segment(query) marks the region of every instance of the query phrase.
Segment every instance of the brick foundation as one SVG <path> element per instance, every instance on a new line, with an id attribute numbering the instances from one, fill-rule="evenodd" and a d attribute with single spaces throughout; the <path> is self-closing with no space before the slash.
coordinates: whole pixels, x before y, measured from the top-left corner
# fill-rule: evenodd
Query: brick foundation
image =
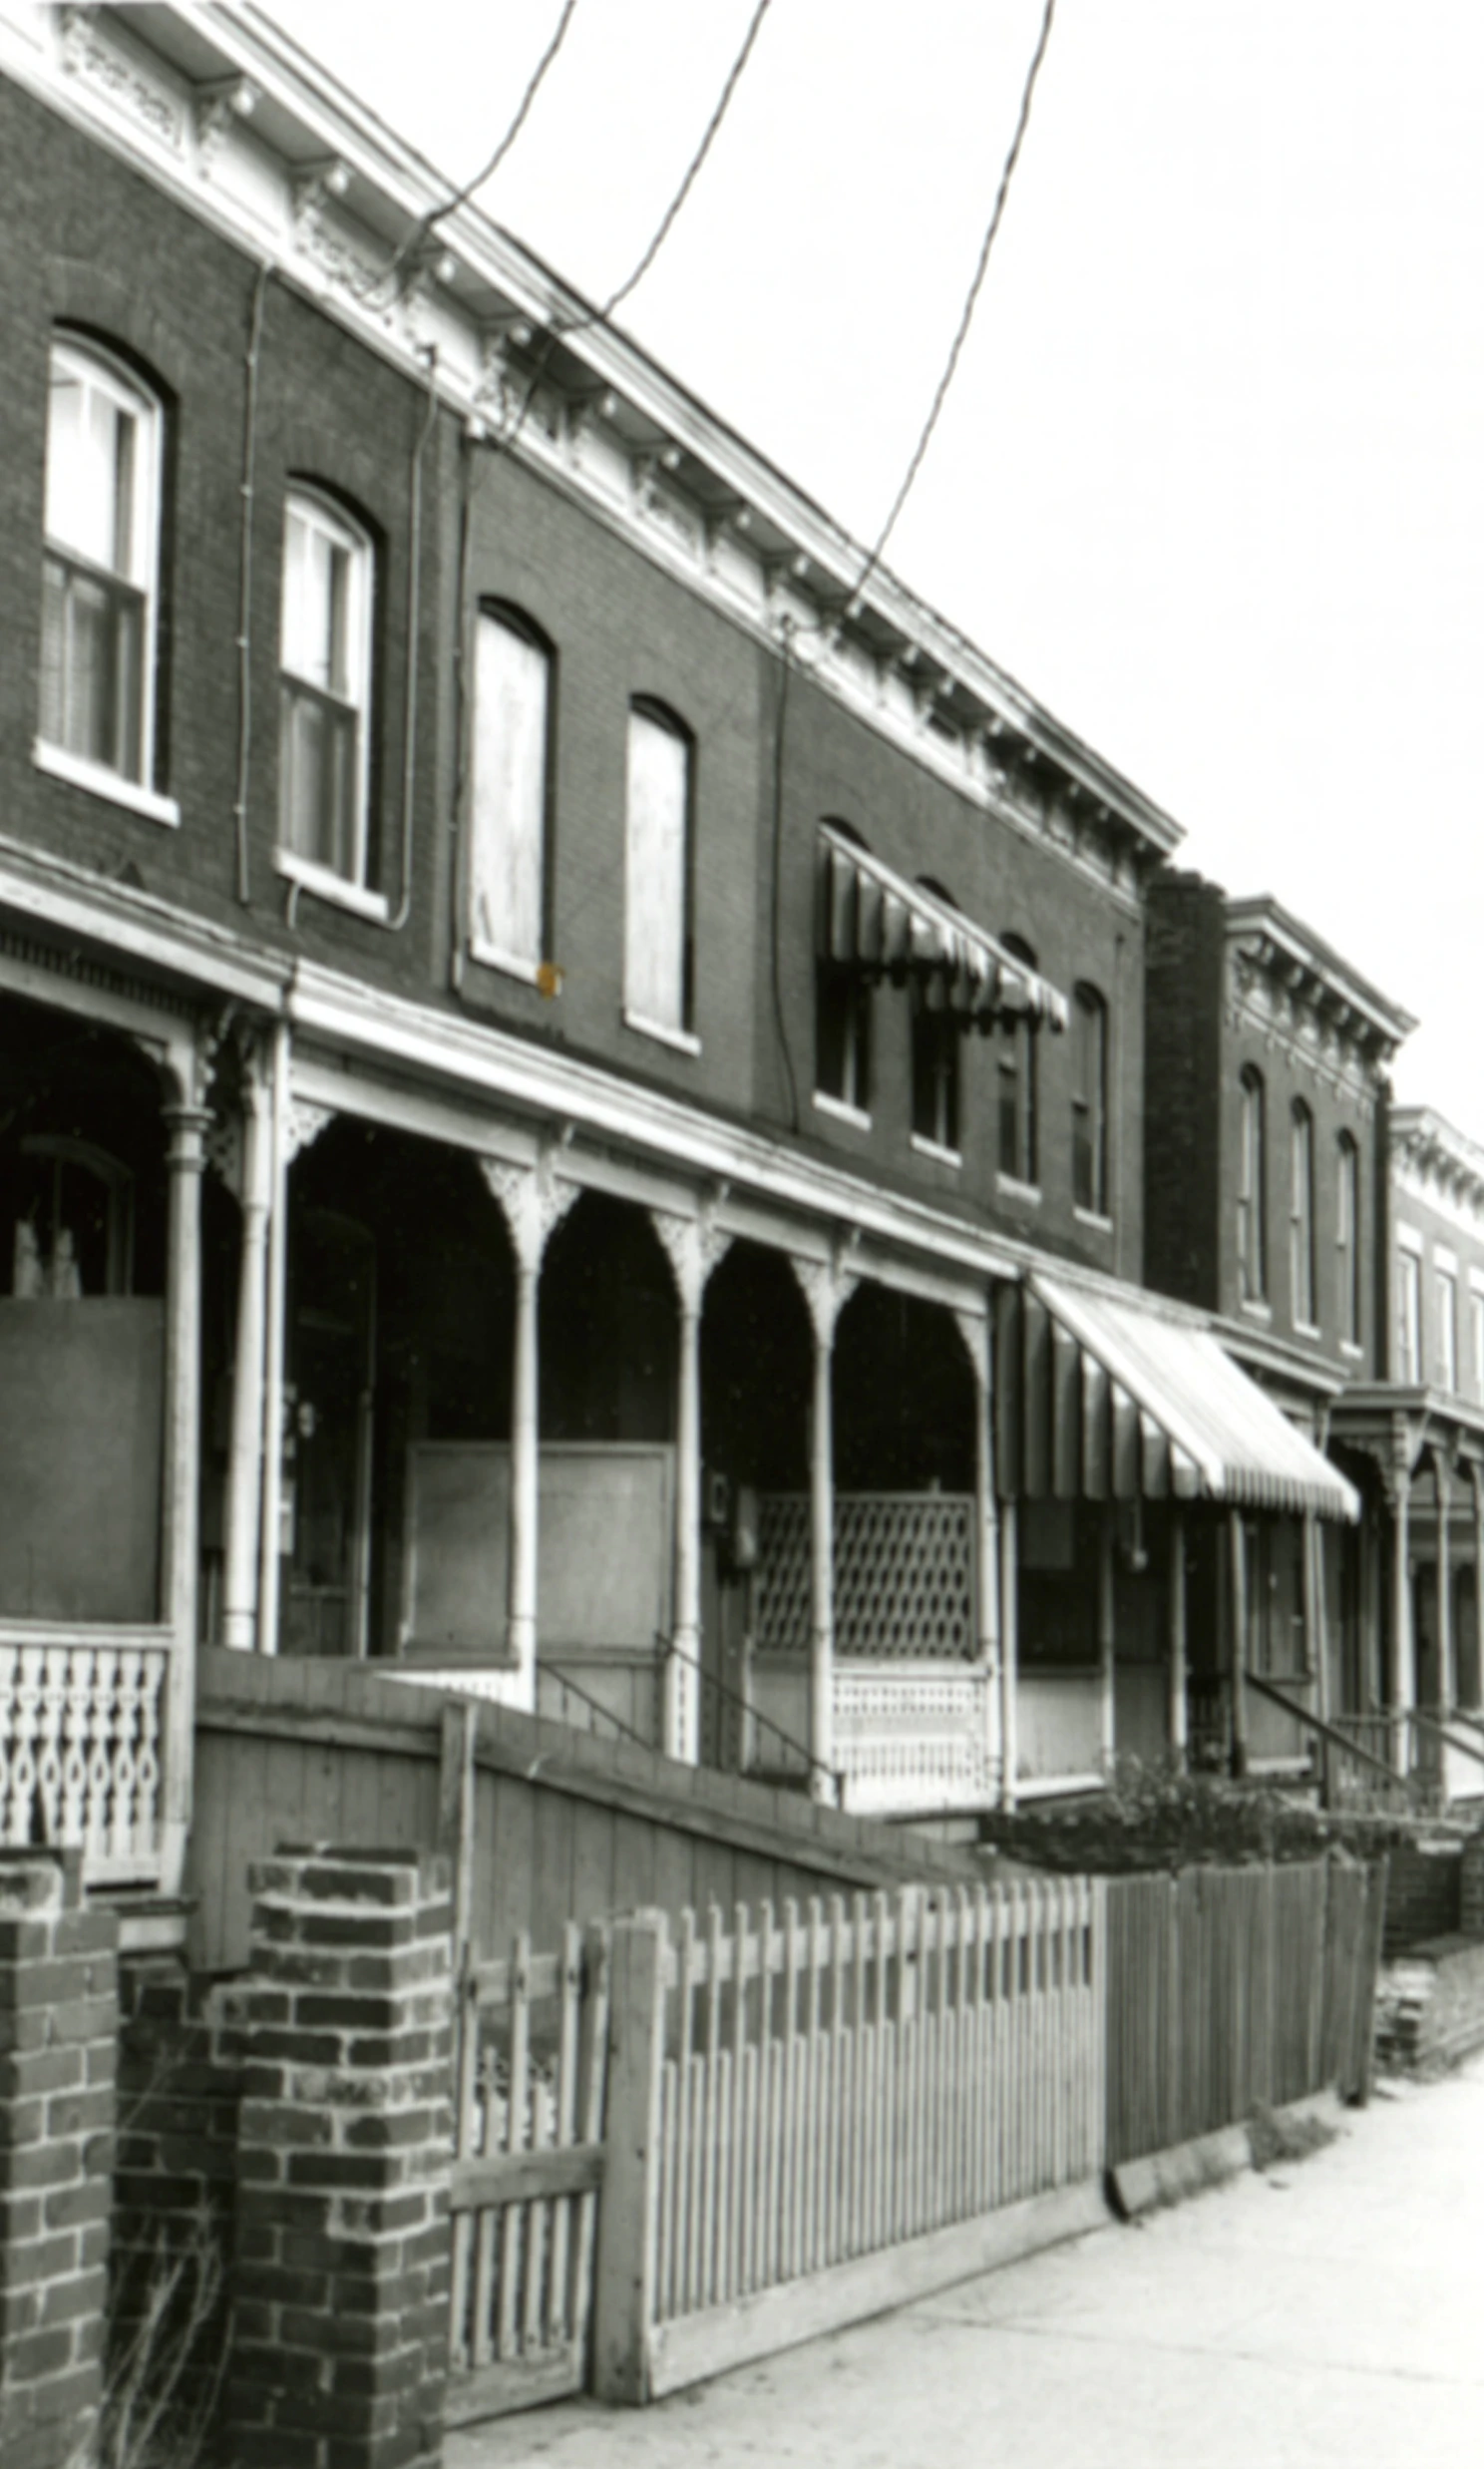
<path id="1" fill-rule="evenodd" d="M 1386 1960 L 1422 1943 L 1458 1931 L 1462 1925 L 1460 1901 L 1461 1848 L 1456 1839 L 1424 1839 L 1394 1843 L 1389 1851 L 1384 1945 Z"/>
<path id="2" fill-rule="evenodd" d="M 251 1976 L 235 1993 L 243 2031 L 232 2347 L 224 2409 L 228 2442 L 239 2469 L 434 2469 L 440 2457 L 448 2342 L 453 1992 L 447 1862 L 322 1848 L 290 1851 L 254 1869 Z"/>
<path id="3" fill-rule="evenodd" d="M 100 2411 L 114 2147 L 117 2031 L 117 1921 L 111 1912 L 84 1909 L 77 1854 L 0 1853 L 0 2457 L 5 2469 L 59 2469 L 90 2450 Z"/>

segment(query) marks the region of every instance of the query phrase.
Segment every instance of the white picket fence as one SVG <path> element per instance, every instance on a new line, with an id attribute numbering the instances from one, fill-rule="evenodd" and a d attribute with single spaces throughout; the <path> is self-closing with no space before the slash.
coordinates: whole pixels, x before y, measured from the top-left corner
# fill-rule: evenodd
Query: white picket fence
<path id="1" fill-rule="evenodd" d="M 613 1924 L 613 2009 L 595 2321 L 595 2384 L 605 2397 L 644 2399 L 962 2274 L 1005 2249 L 982 2225 L 1009 2219 L 1024 2199 L 1069 2189 L 1093 2221 L 1104 2149 L 1103 1887 L 1082 1879 L 1046 1879 L 981 1890 L 904 1892 L 735 1913 L 730 1929 L 714 1909 L 703 1931 L 685 1914 L 673 1943 L 662 1913 Z"/>

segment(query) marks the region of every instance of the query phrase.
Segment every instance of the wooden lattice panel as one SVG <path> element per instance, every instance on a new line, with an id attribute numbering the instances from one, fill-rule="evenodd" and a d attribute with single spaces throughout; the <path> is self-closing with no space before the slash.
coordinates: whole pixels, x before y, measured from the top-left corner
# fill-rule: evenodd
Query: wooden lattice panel
<path id="1" fill-rule="evenodd" d="M 898 1661 L 970 1659 L 975 1651 L 974 1584 L 974 1502 L 971 1495 L 936 1493 L 837 1494 L 834 1506 L 834 1628 L 837 1655 Z M 763 1652 L 804 1651 L 810 1634 L 810 1504 L 807 1495 L 765 1495 L 760 1503 L 756 1645 Z"/>

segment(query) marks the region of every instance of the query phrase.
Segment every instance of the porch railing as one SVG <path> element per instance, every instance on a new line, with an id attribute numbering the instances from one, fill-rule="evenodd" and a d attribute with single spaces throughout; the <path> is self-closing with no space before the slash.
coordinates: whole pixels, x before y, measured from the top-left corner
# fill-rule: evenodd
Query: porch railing
<path id="1" fill-rule="evenodd" d="M 168 1635 L 157 1630 L 120 1630 L 103 1639 L 82 1639 L 64 1628 L 16 1623 L 0 1631 L 0 1844 L 21 1849 L 39 1844 L 81 1848 L 89 1882 L 149 1880 L 160 1867 L 164 1700 L 170 1650 Z"/>
<path id="2" fill-rule="evenodd" d="M 847 1808 L 869 1815 L 986 1809 L 994 1798 L 997 1780 L 990 1748 L 990 1677 L 982 1666 L 901 1670 L 837 1666 L 834 1678 L 834 1746 Z"/>

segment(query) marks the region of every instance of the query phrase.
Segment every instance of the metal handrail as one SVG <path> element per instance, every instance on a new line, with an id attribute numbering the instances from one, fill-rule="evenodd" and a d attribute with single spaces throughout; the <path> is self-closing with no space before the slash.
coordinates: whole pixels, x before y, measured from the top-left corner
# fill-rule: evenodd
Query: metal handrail
<path id="1" fill-rule="evenodd" d="M 1484 1765 L 1484 1743 L 1464 1740 L 1448 1730 L 1445 1721 L 1429 1709 L 1411 1708 L 1404 1711 L 1405 1718 L 1410 1724 L 1424 1726 L 1445 1743 L 1480 1765 Z"/>
<path id="2" fill-rule="evenodd" d="M 554 1680 L 564 1698 L 569 1694 L 610 1727 L 615 1737 L 628 1741 L 652 1754 L 655 1747 L 598 1700 L 558 1666 L 544 1658 L 539 1669 Z"/>
<path id="3" fill-rule="evenodd" d="M 1272 1701 L 1313 1734 L 1382 1777 L 1390 1789 L 1411 1797 L 1409 1779 L 1399 1775 L 1374 1753 L 1351 1741 L 1333 1725 L 1289 1697 L 1269 1680 L 1249 1669 L 1242 1674 L 1246 1682 Z"/>
<path id="4" fill-rule="evenodd" d="M 765 1731 L 802 1761 L 807 1773 L 823 1775 L 838 1792 L 843 1782 L 841 1771 L 831 1767 L 815 1757 L 809 1748 L 772 1719 L 755 1708 L 746 1698 L 704 1667 L 699 1660 L 672 1640 L 657 1633 L 656 1641 L 665 1651 L 687 1665 L 697 1674 L 703 1685 L 712 1689 L 727 1702 L 739 1709 L 745 1721 Z"/>

